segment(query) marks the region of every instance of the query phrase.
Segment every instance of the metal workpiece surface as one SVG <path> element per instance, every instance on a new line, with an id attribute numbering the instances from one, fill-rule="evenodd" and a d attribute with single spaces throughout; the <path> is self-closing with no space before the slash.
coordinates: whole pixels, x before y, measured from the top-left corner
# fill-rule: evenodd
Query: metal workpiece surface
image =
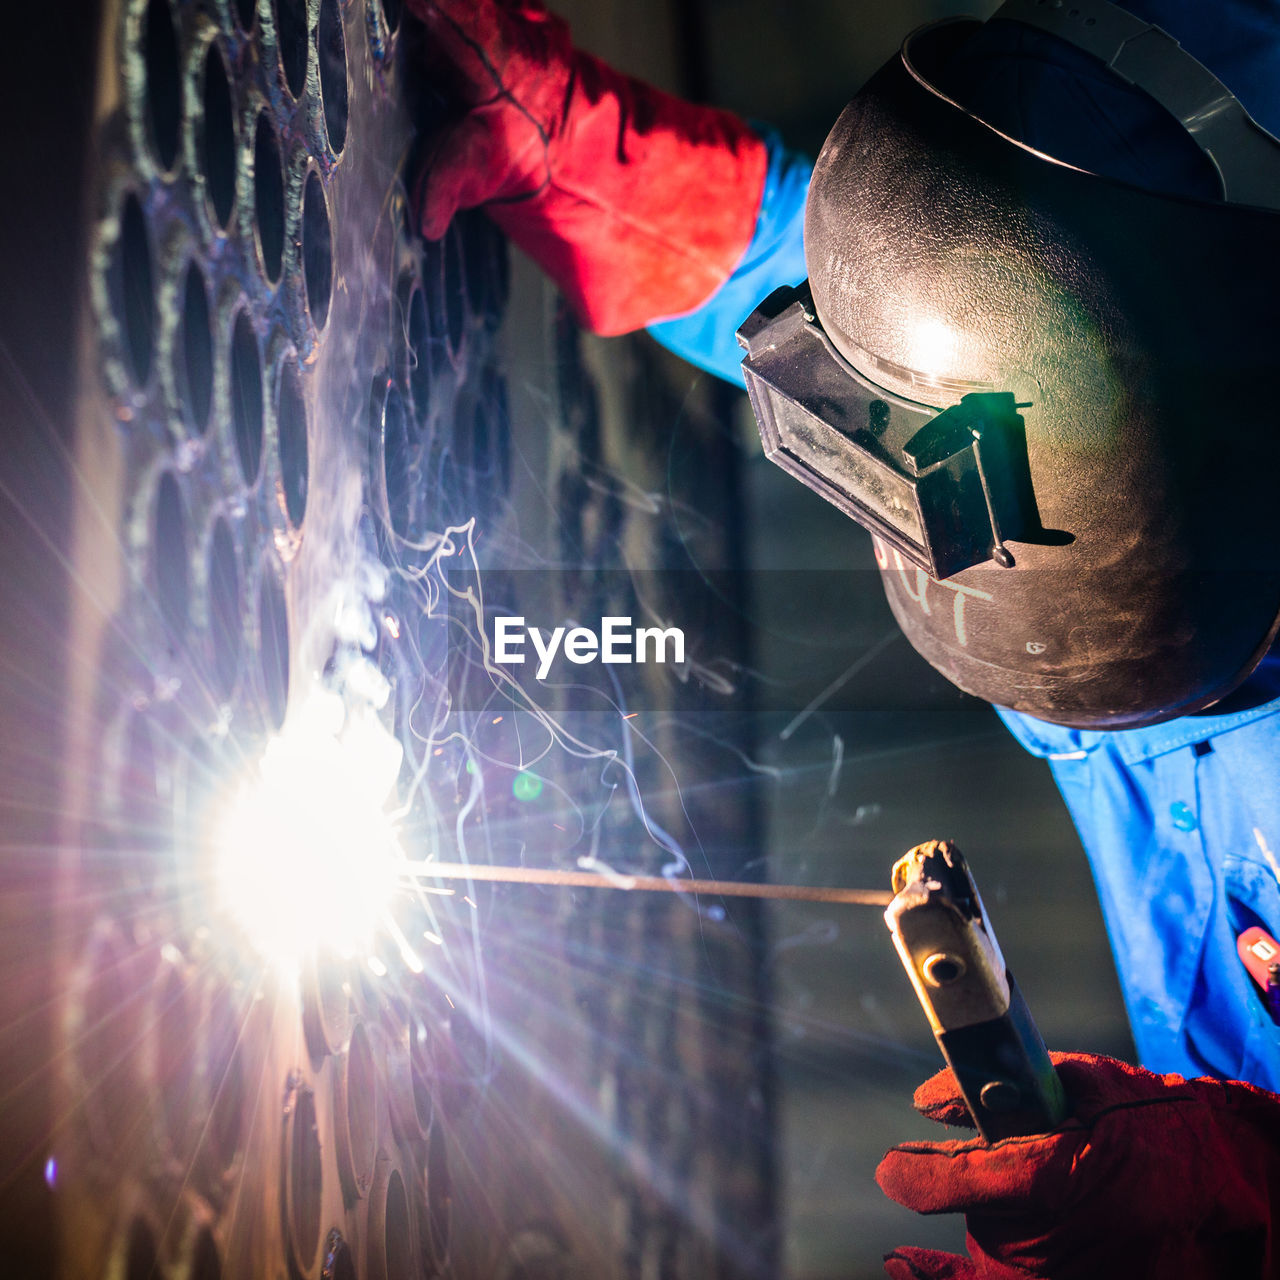
<path id="1" fill-rule="evenodd" d="M 759 917 L 748 909 L 727 922 L 686 901 L 617 902 L 525 887 L 462 886 L 448 898 L 402 882 L 378 934 L 347 959 L 325 950 L 284 967 L 249 944 L 237 913 L 228 918 L 216 845 L 224 808 L 271 743 L 305 731 L 317 705 L 359 721 L 388 754 L 397 839 L 408 857 L 572 865 L 587 850 L 652 875 L 713 821 L 735 852 L 751 845 L 750 803 L 680 794 L 712 769 L 677 714 L 709 685 L 631 671 L 607 711 L 570 689 L 502 703 L 469 697 L 464 669 L 485 675 L 481 616 L 457 609 L 444 564 L 517 606 L 537 564 L 565 565 L 551 591 L 565 617 L 639 609 L 623 585 L 628 554 L 655 568 L 670 551 L 661 515 L 634 494 L 661 488 L 664 459 L 640 458 L 629 430 L 651 370 L 591 371 L 576 329 L 544 286 L 524 277 L 517 325 L 502 323 L 511 283 L 505 246 L 483 216 L 461 215 L 440 243 L 424 244 L 412 229 L 406 177 L 415 147 L 411 110 L 430 121 L 441 107 L 417 66 L 422 37 L 397 0 L 108 0 L 100 14 L 75 420 L 70 649 L 53 964 L 58 1001 L 53 1156 L 60 1274 L 70 1277 L 468 1277 L 768 1274 L 771 1252 L 767 1030 L 759 1008 Z M 625 704 L 668 713 L 619 767 Z M 690 431 L 691 472 L 716 465 L 717 429 Z M 726 540 L 722 494 L 710 496 L 697 539 Z M 536 770 L 507 731 L 543 733 Z M 703 645 L 730 654 L 739 639 L 708 624 Z M 315 896 L 304 865 L 291 883 L 299 902 Z M 343 902 L 316 903 L 341 930 Z"/>

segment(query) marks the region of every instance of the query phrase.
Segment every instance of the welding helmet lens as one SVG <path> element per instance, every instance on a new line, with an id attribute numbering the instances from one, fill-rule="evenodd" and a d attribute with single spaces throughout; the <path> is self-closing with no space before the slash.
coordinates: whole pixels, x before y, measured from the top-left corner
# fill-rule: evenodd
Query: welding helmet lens
<path id="1" fill-rule="evenodd" d="M 843 359 L 817 321 L 807 286 L 778 289 L 752 316 L 740 332 L 750 354 L 745 373 L 767 456 L 872 532 L 912 564 L 939 580 L 991 559 L 1005 565 L 1013 562 L 1004 540 L 1021 537 L 1027 528 L 1025 433 L 1014 396 L 1007 392 L 966 392 L 957 404 L 939 411 L 905 399 L 871 383 Z"/>

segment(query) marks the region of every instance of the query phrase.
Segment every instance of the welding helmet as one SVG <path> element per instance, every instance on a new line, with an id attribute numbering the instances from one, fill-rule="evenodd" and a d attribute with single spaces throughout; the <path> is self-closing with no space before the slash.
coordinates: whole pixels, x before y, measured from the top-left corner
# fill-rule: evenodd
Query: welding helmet
<path id="1" fill-rule="evenodd" d="M 1002 131 L 944 91 L 948 63 L 980 23 L 952 19 L 917 31 L 844 110 L 817 159 L 806 211 L 807 284 L 773 293 L 740 329 L 746 380 L 768 455 L 870 530 L 890 607 L 911 644 L 941 673 L 966 692 L 1054 723 L 1097 730 L 1137 727 L 1207 708 L 1243 684 L 1280 628 L 1280 412 L 1275 393 L 1280 351 L 1280 147 L 1206 69 L 1163 33 L 1110 4 L 1073 0 L 1072 8 L 1015 0 L 996 14 L 1066 42 L 1153 101 L 1195 148 L 1217 188 L 1202 198 L 1147 189 L 1040 152 Z"/>

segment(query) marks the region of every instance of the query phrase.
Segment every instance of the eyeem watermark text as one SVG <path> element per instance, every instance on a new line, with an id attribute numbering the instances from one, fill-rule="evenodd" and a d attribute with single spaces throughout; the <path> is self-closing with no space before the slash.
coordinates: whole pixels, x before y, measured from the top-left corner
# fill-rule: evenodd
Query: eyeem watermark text
<path id="1" fill-rule="evenodd" d="M 583 626 L 568 628 L 559 625 L 548 633 L 536 627 L 526 627 L 524 616 L 497 616 L 494 620 L 494 660 L 500 664 L 521 664 L 526 661 L 525 644 L 527 638 L 537 656 L 536 679 L 544 682 L 561 648 L 570 662 L 582 665 L 598 661 L 605 664 L 656 663 L 683 663 L 685 659 L 685 639 L 683 630 L 677 627 L 632 627 L 632 618 L 625 616 L 606 616 L 601 619 L 598 632 Z"/>

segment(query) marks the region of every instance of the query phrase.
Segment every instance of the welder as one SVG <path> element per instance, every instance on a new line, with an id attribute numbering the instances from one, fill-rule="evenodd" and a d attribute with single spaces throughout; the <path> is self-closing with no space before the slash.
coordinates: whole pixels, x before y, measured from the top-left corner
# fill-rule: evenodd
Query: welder
<path id="1" fill-rule="evenodd" d="M 1090 1055 L 1056 1055 L 1072 1117 L 1055 1132 L 1030 1138 L 906 1144 L 889 1152 L 877 1175 L 891 1196 L 922 1212 L 965 1212 L 970 1258 L 902 1248 L 885 1261 L 892 1277 L 1258 1276 L 1280 1274 L 1280 1096 L 1280 1035 L 1266 973 L 1243 963 L 1243 940 L 1280 934 L 1280 653 L 1280 545 L 1271 515 L 1280 463 L 1280 424 L 1271 393 L 1280 328 L 1280 6 L 1240 0 L 1205 7 L 1168 0 L 1011 0 L 987 22 L 943 23 L 916 33 L 846 109 L 814 166 L 730 113 L 673 99 L 574 48 L 565 24 L 532 0 L 409 0 L 465 110 L 431 139 L 414 194 L 423 234 L 437 239 L 457 209 L 479 206 L 553 277 L 586 324 L 604 335 L 643 329 L 706 370 L 748 384 L 770 456 L 871 529 L 889 603 L 909 640 L 944 676 L 992 703 L 1023 746 L 1048 760 L 1090 857 L 1142 1068 Z M 944 1073 L 920 1088 L 916 1106 L 948 1124 L 965 1118 L 952 1078 Z"/>

